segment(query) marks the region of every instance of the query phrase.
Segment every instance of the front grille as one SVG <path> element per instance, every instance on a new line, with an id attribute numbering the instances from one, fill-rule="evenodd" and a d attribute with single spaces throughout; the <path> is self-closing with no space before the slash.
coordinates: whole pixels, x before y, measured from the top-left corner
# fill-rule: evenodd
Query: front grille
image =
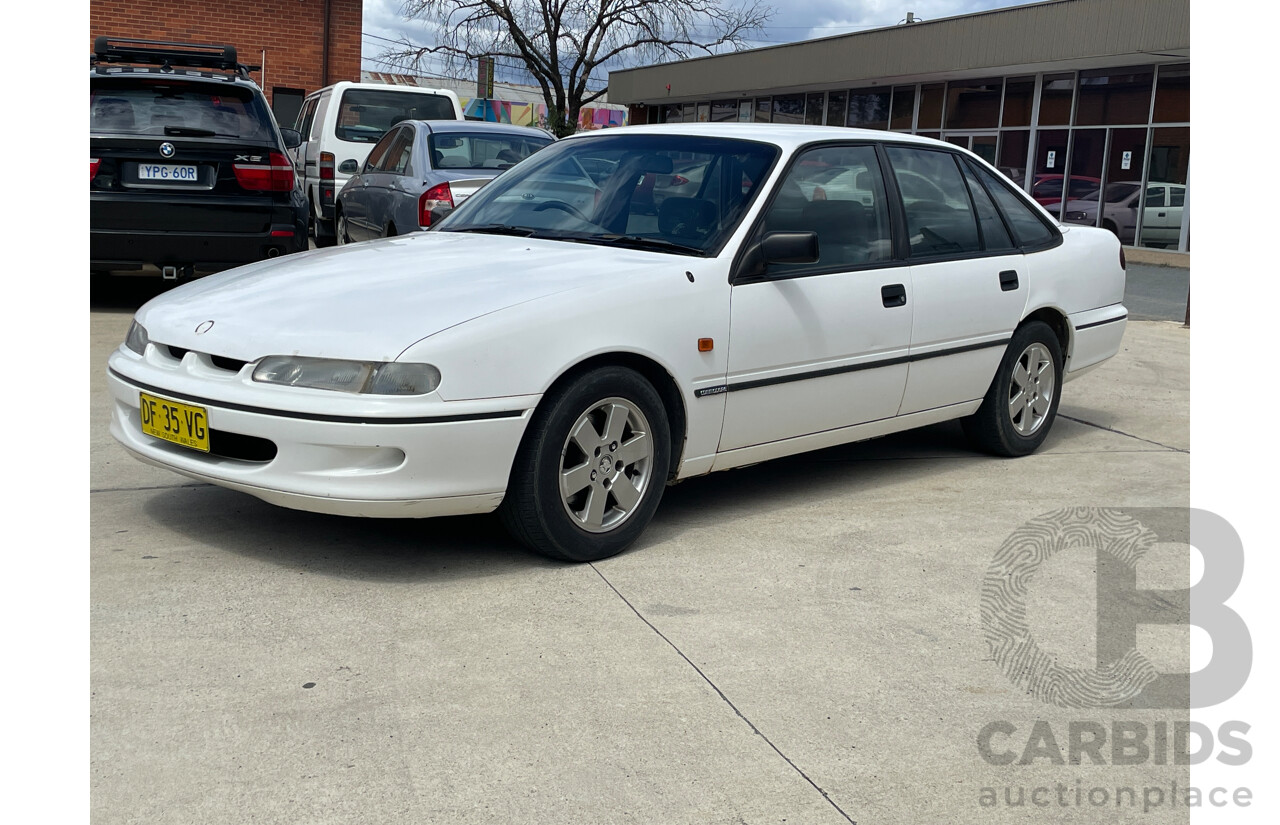
<path id="1" fill-rule="evenodd" d="M 233 373 L 237 373 L 250 362 L 213 354 L 197 352 L 197 355 L 203 356 L 215 368 Z M 157 347 L 168 357 L 180 362 L 191 350 L 171 345 L 166 345 L 157 343 Z"/>

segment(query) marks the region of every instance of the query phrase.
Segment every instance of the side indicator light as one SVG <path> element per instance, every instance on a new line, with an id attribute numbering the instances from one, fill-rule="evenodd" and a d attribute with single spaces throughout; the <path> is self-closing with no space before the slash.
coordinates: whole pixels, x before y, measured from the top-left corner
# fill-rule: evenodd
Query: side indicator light
<path id="1" fill-rule="evenodd" d="M 712 338 L 700 338 L 698 341 L 698 352 L 711 352 L 714 347 L 714 342 Z"/>

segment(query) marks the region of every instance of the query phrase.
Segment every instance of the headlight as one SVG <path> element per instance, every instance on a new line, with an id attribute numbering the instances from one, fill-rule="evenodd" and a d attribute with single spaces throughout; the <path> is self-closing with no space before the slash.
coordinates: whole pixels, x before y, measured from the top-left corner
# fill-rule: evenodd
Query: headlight
<path id="1" fill-rule="evenodd" d="M 258 382 L 356 393 L 386 395 L 418 395 L 432 392 L 438 387 L 441 379 L 439 369 L 429 364 L 386 362 L 365 362 L 296 356 L 269 356 L 260 360 L 251 377 Z"/>
<path id="2" fill-rule="evenodd" d="M 131 324 L 125 340 L 125 346 L 130 350 L 140 355 L 144 355 L 147 346 L 149 342 L 149 337 L 147 331 L 135 320 Z"/>

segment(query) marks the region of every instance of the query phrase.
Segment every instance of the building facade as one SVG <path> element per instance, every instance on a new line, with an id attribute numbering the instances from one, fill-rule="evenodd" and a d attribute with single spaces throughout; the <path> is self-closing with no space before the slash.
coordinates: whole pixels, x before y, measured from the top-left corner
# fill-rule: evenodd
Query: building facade
<path id="1" fill-rule="evenodd" d="M 94 38 L 102 35 L 177 42 L 225 44 L 235 46 L 240 62 L 261 67 L 250 75 L 265 93 L 280 124 L 291 126 L 306 94 L 340 80 L 360 80 L 363 0 L 218 0 L 195 4 L 177 4 L 162 0 L 90 0 L 90 50 Z"/>
<path id="2" fill-rule="evenodd" d="M 1188 250 L 1190 217 L 1190 0 L 1052 0 L 1030 5 L 611 73 L 610 100 L 629 106 L 631 123 L 714 121 L 805 123 L 846 126 L 926 135 L 969 148 L 995 165 L 1063 221 L 1108 227 L 1126 244 Z"/>

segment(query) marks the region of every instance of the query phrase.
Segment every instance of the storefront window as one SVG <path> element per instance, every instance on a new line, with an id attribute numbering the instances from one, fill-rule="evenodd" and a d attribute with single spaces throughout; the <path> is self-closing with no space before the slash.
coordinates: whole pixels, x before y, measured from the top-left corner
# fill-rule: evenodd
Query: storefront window
<path id="1" fill-rule="evenodd" d="M 915 86 L 900 86 L 893 89 L 892 96 L 890 128 L 894 130 L 911 130 L 913 126 L 915 103 Z"/>
<path id="2" fill-rule="evenodd" d="M 812 93 L 807 96 L 805 110 L 805 123 L 808 125 L 822 125 L 823 117 L 824 99 L 825 97 L 824 93 Z"/>
<path id="3" fill-rule="evenodd" d="M 1189 64 L 1164 65 L 1159 67 L 1154 110 L 1152 122 L 1190 122 L 1190 69 Z"/>
<path id="4" fill-rule="evenodd" d="M 1163 248 L 1177 248 L 1179 240 L 1186 199 L 1190 128 L 1185 127 L 1153 128 L 1148 169 L 1148 179 L 1142 218 L 1141 245 Z"/>
<path id="5" fill-rule="evenodd" d="M 1029 145 L 1029 131 L 1023 130 L 1001 131 L 997 168 L 1020 188 L 1025 188 L 1026 174 L 1026 167 Z"/>
<path id="6" fill-rule="evenodd" d="M 697 122 L 710 122 L 710 103 L 703 102 L 696 104 Z"/>
<path id="7" fill-rule="evenodd" d="M 946 129 L 979 129 L 996 128 L 999 124 L 1002 84 L 999 78 L 993 79 L 950 82 L 947 87 L 946 122 Z"/>
<path id="8" fill-rule="evenodd" d="M 848 96 L 846 91 L 833 91 L 828 94 L 827 100 L 826 119 L 825 121 L 826 125 L 844 125 L 846 118 Z"/>
<path id="9" fill-rule="evenodd" d="M 1039 125 L 1066 125 L 1070 123 L 1071 110 L 1074 88 L 1074 76 L 1071 72 L 1063 74 L 1045 75 L 1042 82 L 1039 116 Z"/>
<path id="10" fill-rule="evenodd" d="M 942 108 L 944 97 L 945 84 L 926 84 L 922 86 L 917 125 L 917 129 L 940 129 L 942 120 Z"/>
<path id="11" fill-rule="evenodd" d="M 711 120 L 714 122 L 731 122 L 737 119 L 738 108 L 736 100 L 728 100 L 726 101 L 713 101 L 711 104 Z"/>
<path id="12" fill-rule="evenodd" d="M 1076 125 L 1147 124 L 1150 111 L 1153 74 L 1152 66 L 1082 71 L 1079 78 L 1079 99 L 1077 104 Z"/>
<path id="13" fill-rule="evenodd" d="M 889 91 L 864 89 L 850 91 L 848 114 L 846 124 L 851 127 L 883 130 L 888 128 L 890 95 Z"/>
<path id="14" fill-rule="evenodd" d="M 762 122 L 766 123 L 771 121 L 771 98 L 757 98 L 755 105 L 755 122 Z"/>
<path id="15" fill-rule="evenodd" d="M 803 95 L 793 95 L 777 96 L 773 98 L 772 123 L 804 124 L 804 117 L 805 99 Z"/>
<path id="16" fill-rule="evenodd" d="M 661 122 L 668 123 L 680 123 L 683 119 L 683 107 L 679 104 L 665 105 L 662 108 L 662 115 Z"/>
<path id="17" fill-rule="evenodd" d="M 1008 78 L 1005 84 L 1003 113 L 1001 125 L 1005 127 L 1031 126 L 1035 81 L 1033 77 L 1015 77 Z"/>
<path id="18" fill-rule="evenodd" d="M 738 101 L 738 122 L 751 122 L 753 118 L 754 104 L 753 100 L 748 99 Z"/>

